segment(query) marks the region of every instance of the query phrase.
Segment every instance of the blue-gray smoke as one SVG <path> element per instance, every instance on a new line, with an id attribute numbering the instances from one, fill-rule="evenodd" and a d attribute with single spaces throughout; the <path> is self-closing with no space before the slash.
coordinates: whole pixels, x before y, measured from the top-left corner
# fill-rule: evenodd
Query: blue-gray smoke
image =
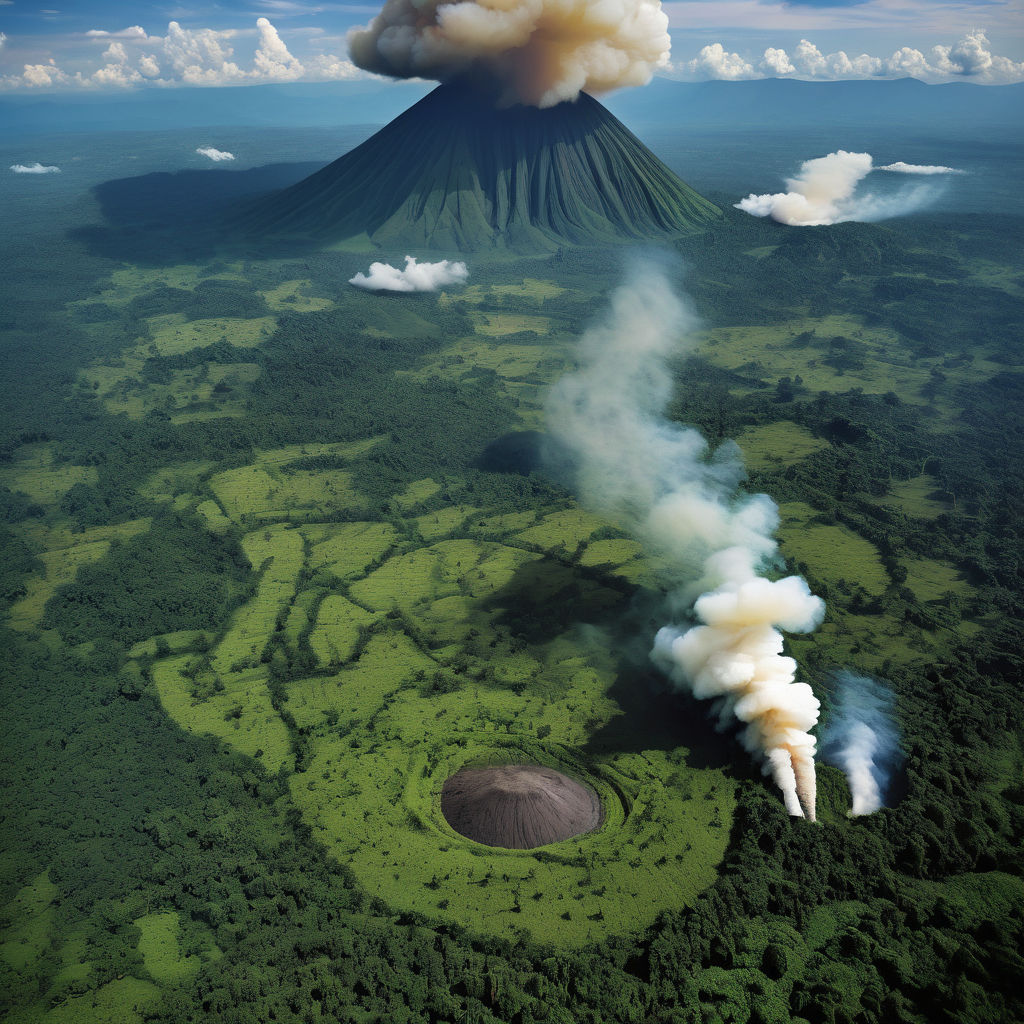
<path id="1" fill-rule="evenodd" d="M 894 715 L 894 697 L 890 689 L 879 681 L 841 670 L 835 675 L 836 685 L 833 711 L 820 738 L 822 759 L 841 768 L 847 776 L 852 798 L 851 816 L 869 814 L 884 805 L 892 776 L 902 761 L 899 745 L 899 732 Z"/>

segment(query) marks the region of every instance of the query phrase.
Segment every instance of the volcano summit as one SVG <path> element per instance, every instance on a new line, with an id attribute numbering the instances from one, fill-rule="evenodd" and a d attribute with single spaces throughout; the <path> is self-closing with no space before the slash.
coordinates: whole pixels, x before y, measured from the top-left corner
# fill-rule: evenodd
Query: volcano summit
<path id="1" fill-rule="evenodd" d="M 257 201 L 241 217 L 244 230 L 265 235 L 335 241 L 360 238 L 375 245 L 468 251 L 500 246 L 516 250 L 551 249 L 563 244 L 588 244 L 671 237 L 700 231 L 721 212 L 682 181 L 601 104 L 588 95 L 544 109 L 522 105 L 498 108 L 489 91 L 459 80 L 443 84 L 357 148 L 296 185 Z"/>

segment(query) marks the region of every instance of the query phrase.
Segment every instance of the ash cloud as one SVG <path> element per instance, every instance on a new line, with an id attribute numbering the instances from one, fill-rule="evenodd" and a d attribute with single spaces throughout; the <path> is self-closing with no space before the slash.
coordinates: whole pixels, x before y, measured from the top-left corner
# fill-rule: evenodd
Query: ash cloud
<path id="1" fill-rule="evenodd" d="M 741 741 L 777 782 L 790 815 L 814 817 L 814 737 L 809 733 L 817 721 L 819 703 L 807 684 L 795 682 L 796 662 L 782 655 L 782 631 L 813 631 L 823 618 L 824 605 L 799 577 L 771 580 L 759 574 L 776 558 L 777 506 L 766 494 L 744 495 L 738 488 L 745 475 L 738 447 L 730 441 L 713 451 L 697 430 L 669 421 L 664 414 L 673 390 L 671 361 L 692 352 L 697 318 L 672 289 L 663 268 L 649 262 L 636 265 L 612 296 L 608 317 L 587 331 L 580 342 L 579 370 L 562 378 L 552 391 L 546 407 L 549 434 L 574 460 L 581 503 L 626 528 L 671 567 L 670 615 L 697 620 L 692 627 L 668 624 L 657 633 L 651 657 L 676 685 L 703 699 L 715 699 L 720 724 L 742 723 Z"/>
<path id="2" fill-rule="evenodd" d="M 53 165 L 43 165 L 37 161 L 32 164 L 26 165 L 19 164 L 11 165 L 10 169 L 14 174 L 42 175 L 60 173 L 61 169 L 57 166 Z"/>
<path id="3" fill-rule="evenodd" d="M 232 161 L 236 159 L 235 155 L 231 152 L 219 150 L 213 147 L 199 147 L 194 151 L 198 154 L 206 157 L 214 162 L 219 162 Z"/>
<path id="4" fill-rule="evenodd" d="M 836 674 L 836 693 L 835 710 L 822 734 L 822 759 L 844 770 L 852 796 L 851 817 L 869 814 L 884 806 L 890 779 L 902 761 L 899 745 L 899 733 L 894 717 L 894 697 L 890 689 L 877 680 L 843 671 Z"/>
<path id="5" fill-rule="evenodd" d="M 646 85 L 657 68 L 667 64 L 671 44 L 667 18 L 659 0 L 466 0 L 451 3 L 438 0 L 387 0 L 380 14 L 366 27 L 349 33 L 350 56 L 356 65 L 368 71 L 396 78 L 422 77 L 444 81 L 464 75 L 488 78 L 498 86 L 500 104 L 546 107 L 575 99 L 581 91 L 601 93 L 625 86 Z"/>
<path id="6" fill-rule="evenodd" d="M 786 180 L 787 193 L 751 195 L 734 205 L 738 209 L 758 217 L 770 216 L 780 223 L 795 226 L 820 226 L 850 221 L 871 222 L 912 213 L 927 206 L 941 194 L 942 186 L 934 184 L 919 184 L 905 187 L 892 194 L 877 194 L 860 190 L 861 183 L 875 170 L 922 176 L 952 175 L 963 172 L 937 165 L 912 165 L 902 161 L 875 168 L 871 154 L 839 150 L 825 156 L 805 161 L 796 177 Z"/>
<path id="7" fill-rule="evenodd" d="M 403 292 L 429 292 L 445 286 L 465 283 L 470 273 L 465 262 L 444 260 L 436 263 L 419 263 L 416 258 L 406 255 L 404 270 L 382 262 L 371 263 L 369 275 L 359 272 L 348 282 L 357 287 L 368 290 Z"/>

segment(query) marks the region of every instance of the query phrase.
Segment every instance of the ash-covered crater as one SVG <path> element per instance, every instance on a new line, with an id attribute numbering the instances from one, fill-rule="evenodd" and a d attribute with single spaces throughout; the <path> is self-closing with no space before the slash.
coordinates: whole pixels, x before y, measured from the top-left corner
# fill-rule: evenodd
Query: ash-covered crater
<path id="1" fill-rule="evenodd" d="M 561 841 L 593 831 L 601 824 L 603 817 L 602 805 L 597 793 L 588 787 L 554 770 L 536 765 L 502 765 L 476 768 L 464 768 L 446 780 L 442 788 L 441 809 L 445 818 L 455 831 L 477 843 L 500 848 L 529 849 Z"/>

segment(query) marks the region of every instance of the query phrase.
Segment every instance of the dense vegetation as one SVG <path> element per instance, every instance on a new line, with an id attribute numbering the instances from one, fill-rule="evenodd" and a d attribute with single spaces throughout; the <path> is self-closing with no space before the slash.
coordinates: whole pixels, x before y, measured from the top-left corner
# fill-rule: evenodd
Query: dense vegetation
<path id="1" fill-rule="evenodd" d="M 574 338 L 619 272 L 621 253 L 564 249 L 545 261 L 479 260 L 471 288 L 456 296 L 371 296 L 339 289 L 339 254 L 141 269 L 77 251 L 54 299 L 33 294 L 28 260 L 3 359 L 24 390 L 10 396 L 2 438 L 5 627 L 1 985 L 8 1020 L 487 1022 L 986 1022 L 1024 1020 L 1024 808 L 1022 723 L 1022 372 L 1015 345 L 1024 324 L 1017 222 L 987 218 L 789 230 L 731 213 L 708 234 L 679 243 L 708 336 L 678 371 L 674 417 L 695 424 L 714 442 L 738 437 L 755 487 L 781 502 L 783 552 L 831 605 L 825 628 L 791 647 L 828 708 L 835 666 L 882 675 L 895 690 L 905 763 L 893 808 L 848 821 L 845 782 L 835 768 L 820 769 L 822 823 L 793 821 L 739 748 L 711 735 L 701 710 L 662 690 L 643 659 L 660 580 L 614 525 L 590 521 L 535 457 L 544 389 L 571 361 Z M 620 817 L 587 845 L 485 863 L 456 844 L 424 861 L 439 834 L 429 812 L 432 786 L 458 761 L 491 749 L 556 757 L 604 782 Z M 629 874 L 676 879 L 627 899 Z M 574 892 L 551 914 L 558 879 Z M 359 810 L 358 822 L 335 813 L 337 799 Z M 643 919 L 619 925 L 644 898 Z"/>

